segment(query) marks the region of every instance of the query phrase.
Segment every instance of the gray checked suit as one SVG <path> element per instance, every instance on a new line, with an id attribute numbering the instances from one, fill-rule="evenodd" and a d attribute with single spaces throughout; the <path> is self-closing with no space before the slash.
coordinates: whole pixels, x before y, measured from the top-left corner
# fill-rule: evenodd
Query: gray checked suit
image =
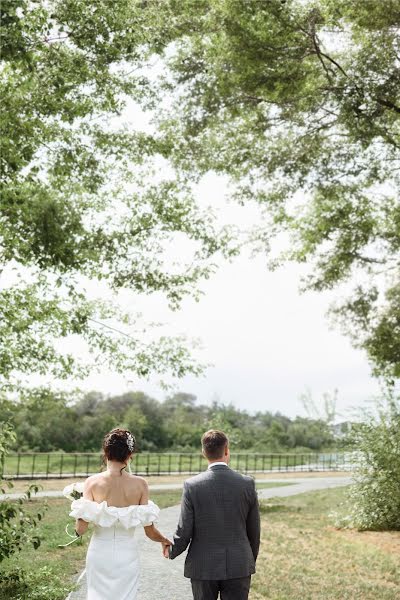
<path id="1" fill-rule="evenodd" d="M 206 471 L 187 480 L 184 485 L 180 518 L 170 551 L 170 558 L 174 559 L 189 547 L 185 563 L 184 575 L 192 580 L 192 589 L 195 600 L 213 600 L 220 593 L 223 600 L 247 600 L 251 576 L 255 571 L 255 565 L 260 543 L 260 522 L 258 500 L 254 481 L 251 477 L 242 475 L 223 465 L 215 465 Z"/>

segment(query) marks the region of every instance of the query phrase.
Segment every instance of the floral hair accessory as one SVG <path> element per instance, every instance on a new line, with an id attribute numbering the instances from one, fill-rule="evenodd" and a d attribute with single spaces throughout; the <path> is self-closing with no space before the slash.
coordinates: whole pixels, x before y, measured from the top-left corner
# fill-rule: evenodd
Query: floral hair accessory
<path id="1" fill-rule="evenodd" d="M 135 447 L 135 442 L 133 437 L 131 433 L 129 432 L 127 432 L 127 445 L 130 452 L 133 452 Z"/>

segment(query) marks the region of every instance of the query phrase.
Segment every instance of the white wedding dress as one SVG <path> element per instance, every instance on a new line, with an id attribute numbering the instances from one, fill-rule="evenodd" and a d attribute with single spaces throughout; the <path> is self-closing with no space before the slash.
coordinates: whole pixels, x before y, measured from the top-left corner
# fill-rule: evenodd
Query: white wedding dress
<path id="1" fill-rule="evenodd" d="M 137 596 L 140 570 L 139 563 L 139 555 L 135 533 L 135 527 L 151 525 L 159 515 L 160 509 L 151 501 L 146 505 L 133 505 L 126 507 L 120 507 L 108 506 L 106 501 L 99 503 L 82 498 L 72 501 L 70 516 L 76 519 L 80 518 L 95 525 L 86 556 L 87 600 L 135 600 Z"/>

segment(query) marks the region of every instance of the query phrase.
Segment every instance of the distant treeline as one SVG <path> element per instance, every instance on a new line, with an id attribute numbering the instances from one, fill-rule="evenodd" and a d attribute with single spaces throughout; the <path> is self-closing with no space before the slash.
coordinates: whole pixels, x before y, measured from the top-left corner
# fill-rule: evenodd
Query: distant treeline
<path id="1" fill-rule="evenodd" d="M 8 420 L 14 425 L 17 435 L 16 451 L 45 451 L 62 450 L 68 452 L 99 451 L 104 434 L 113 427 L 122 426 L 129 428 L 134 433 L 140 451 L 191 451 L 199 449 L 201 433 L 210 428 L 221 428 L 229 434 L 232 448 L 236 449 L 269 452 L 289 451 L 299 447 L 316 451 L 336 446 L 336 441 L 328 424 L 324 420 L 298 417 L 291 419 L 279 413 L 261 412 L 250 414 L 231 405 L 225 405 L 215 402 L 210 406 L 196 403 L 196 396 L 186 393 L 175 393 L 162 402 L 150 397 L 142 392 L 132 392 L 110 397 L 94 390 L 75 403 L 71 403 L 70 397 L 45 390 L 36 390 L 19 402 L 4 399 L 0 401 L 0 421 Z"/>

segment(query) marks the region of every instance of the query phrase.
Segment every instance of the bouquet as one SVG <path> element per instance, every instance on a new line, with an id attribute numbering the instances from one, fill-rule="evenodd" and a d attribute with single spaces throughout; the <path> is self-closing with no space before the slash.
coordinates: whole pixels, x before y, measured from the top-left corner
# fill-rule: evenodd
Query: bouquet
<path id="1" fill-rule="evenodd" d="M 82 482 L 76 482 L 74 483 L 69 485 L 64 488 L 62 494 L 67 498 L 71 500 L 76 500 L 82 497 L 83 493 L 84 483 Z"/>
<path id="2" fill-rule="evenodd" d="M 70 500 L 76 500 L 82 497 L 84 484 L 83 482 L 76 482 L 69 485 L 64 488 L 62 492 L 64 496 Z M 61 548 L 67 547 L 76 541 L 82 538 L 77 534 L 71 534 L 68 529 L 70 524 L 67 524 L 65 530 L 66 533 L 72 540 L 65 544 L 59 545 L 57 546 Z"/>

